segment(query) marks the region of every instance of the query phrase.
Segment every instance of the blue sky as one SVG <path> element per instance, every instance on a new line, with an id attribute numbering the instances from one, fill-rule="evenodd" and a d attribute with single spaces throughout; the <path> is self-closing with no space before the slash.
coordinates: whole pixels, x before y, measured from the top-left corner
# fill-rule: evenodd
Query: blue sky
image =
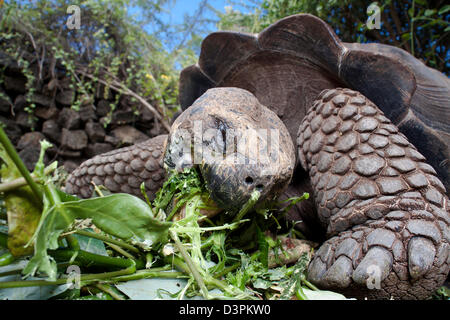
<path id="1" fill-rule="evenodd" d="M 164 24 L 171 26 L 178 26 L 183 23 L 185 15 L 194 16 L 203 0 L 177 0 L 163 6 L 163 12 L 158 14 L 158 18 L 161 19 Z M 249 2 L 246 0 L 207 0 L 208 5 L 216 10 L 216 11 L 225 12 L 225 7 L 231 5 L 230 2 L 232 2 L 233 9 L 243 12 L 248 11 L 239 3 L 245 4 Z M 201 24 L 201 29 L 196 29 L 195 33 L 201 36 L 205 36 L 211 32 L 217 31 L 215 23 Z M 177 44 L 176 39 L 173 43 L 174 38 L 167 38 L 173 36 L 169 32 L 169 36 L 160 32 L 159 37 L 163 44 L 169 51 L 173 49 L 172 46 Z M 202 13 L 202 19 L 210 19 L 217 20 L 217 14 L 211 10 L 205 9 Z M 151 33 L 158 32 L 157 26 L 149 24 L 142 27 Z M 133 8 L 129 8 L 132 14 L 139 14 L 138 10 L 137 13 Z M 182 34 L 176 34 L 175 37 L 178 35 L 182 36 Z"/>
<path id="2" fill-rule="evenodd" d="M 183 18 L 186 13 L 191 15 L 195 13 L 198 7 L 202 0 L 177 0 L 173 8 L 169 14 L 164 15 L 169 23 L 173 23 L 177 24 L 183 22 Z M 224 7 L 228 4 L 227 0 L 208 0 L 209 4 L 215 8 L 223 12 L 225 11 Z"/>

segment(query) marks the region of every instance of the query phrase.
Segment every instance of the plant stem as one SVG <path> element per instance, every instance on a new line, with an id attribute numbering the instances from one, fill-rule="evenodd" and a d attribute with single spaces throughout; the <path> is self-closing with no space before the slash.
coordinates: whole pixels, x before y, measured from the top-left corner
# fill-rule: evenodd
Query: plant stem
<path id="1" fill-rule="evenodd" d="M 215 274 L 214 275 L 215 278 L 219 278 L 225 275 L 241 266 L 241 263 L 237 263 L 233 265 L 225 268 L 222 271 Z"/>
<path id="2" fill-rule="evenodd" d="M 110 237 L 95 233 L 82 230 L 78 230 L 74 233 L 80 235 L 97 239 L 106 242 L 114 244 L 126 249 L 132 251 L 136 253 L 140 253 L 140 250 L 133 246 L 125 242 L 120 240 L 114 239 Z"/>
<path id="3" fill-rule="evenodd" d="M 319 291 L 319 288 L 318 288 L 307 280 L 305 279 L 307 278 L 303 278 L 302 281 L 303 283 L 311 289 L 315 291 Z"/>
<path id="4" fill-rule="evenodd" d="M 54 281 L 38 280 L 32 280 L 12 281 L 0 282 L 0 289 L 8 288 L 29 287 L 39 286 L 56 285 L 66 284 L 68 280 L 67 278 L 62 278 Z M 129 263 L 128 267 L 119 271 L 85 275 L 80 277 L 80 281 L 83 282 L 90 281 L 107 279 L 119 276 L 133 273 L 137 270 L 134 262 L 130 260 L 127 260 Z"/>
<path id="5" fill-rule="evenodd" d="M 23 177 L 8 182 L 2 183 L 0 185 L 0 193 L 2 193 L 15 190 L 24 186 L 28 184 L 27 183 L 26 181 Z M 45 171 L 45 175 L 50 174 L 56 169 L 53 167 L 47 167 Z M 38 179 L 35 175 L 31 174 L 32 179 L 36 182 Z"/>
<path id="6" fill-rule="evenodd" d="M 124 256 L 125 257 L 133 260 L 137 260 L 136 257 L 135 257 L 120 247 L 114 244 L 110 243 L 106 243 L 107 245 L 118 253 Z"/>
<path id="7" fill-rule="evenodd" d="M 187 277 L 185 273 L 176 271 L 158 271 L 156 270 L 160 268 L 153 268 L 155 269 L 141 270 L 140 270 L 133 274 L 129 275 L 121 276 L 113 278 L 107 281 L 108 282 L 116 283 L 117 282 L 125 282 L 129 281 L 136 280 L 151 278 L 183 278 Z"/>
<path id="8" fill-rule="evenodd" d="M 209 296 L 208 290 L 203 280 L 194 263 L 185 249 L 183 245 L 180 241 L 176 233 L 172 231 L 170 231 L 171 238 L 175 241 L 175 245 L 178 249 L 183 257 L 191 273 L 194 278 L 199 286 L 201 291 L 204 298 L 207 299 Z"/>
<path id="9" fill-rule="evenodd" d="M 7 248 L 7 245 L 8 235 L 3 233 L 0 233 L 0 246 Z"/>
<path id="10" fill-rule="evenodd" d="M 116 300 L 125 300 L 125 298 L 114 291 L 111 287 L 111 286 L 104 284 L 98 283 L 94 285 L 96 287 L 102 291 L 106 293 Z"/>
<path id="11" fill-rule="evenodd" d="M 20 158 L 16 151 L 14 147 L 1 126 L 0 127 L 0 142 L 3 146 L 8 155 L 14 163 L 19 171 L 30 187 L 36 199 L 38 204 L 42 207 L 42 198 L 43 196 L 41 191 L 36 183 L 31 176 L 28 170 Z"/>
<path id="12" fill-rule="evenodd" d="M 307 296 L 305 295 L 301 286 L 299 286 L 298 290 L 296 292 L 296 296 L 298 300 L 308 300 Z"/>
<path id="13" fill-rule="evenodd" d="M 10 264 L 14 262 L 15 261 L 15 257 L 9 252 L 6 253 L 0 256 L 0 266 L 5 266 Z"/>
<path id="14" fill-rule="evenodd" d="M 66 235 L 65 238 L 67 242 L 69 248 L 75 251 L 79 251 L 80 250 L 80 246 L 77 239 L 74 236 L 70 234 L 68 235 Z"/>
<path id="15" fill-rule="evenodd" d="M 246 215 L 248 211 L 253 208 L 257 201 L 259 200 L 260 196 L 260 192 L 256 190 L 254 190 L 250 198 L 237 215 L 233 220 L 233 222 L 237 222 L 241 220 Z"/>
<path id="16" fill-rule="evenodd" d="M 76 250 L 61 249 L 56 250 L 48 250 L 49 254 L 56 260 L 63 261 L 69 261 L 76 253 L 77 255 L 75 261 L 79 263 L 83 266 L 87 266 L 92 267 L 92 266 L 99 267 L 104 267 L 125 268 L 129 266 L 130 260 L 126 259 L 104 256 L 96 254 L 81 250 L 75 251 Z M 138 267 L 142 267 L 143 263 Z M 133 263 L 137 263 L 134 260 Z"/>

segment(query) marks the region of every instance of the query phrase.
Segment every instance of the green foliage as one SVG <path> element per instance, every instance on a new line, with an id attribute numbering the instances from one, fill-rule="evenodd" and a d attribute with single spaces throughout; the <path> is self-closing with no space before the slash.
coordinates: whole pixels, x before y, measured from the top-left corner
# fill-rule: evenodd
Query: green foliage
<path id="1" fill-rule="evenodd" d="M 50 92 L 67 84 L 61 82 L 61 73 L 69 80 L 69 88 L 76 92 L 72 106 L 76 110 L 91 99 L 97 90 L 103 90 L 106 98 L 110 88 L 115 92 L 115 98 L 111 104 L 112 111 L 128 89 L 150 102 L 163 115 L 173 112 L 177 104 L 178 88 L 178 71 L 174 68 L 176 57 L 165 50 L 158 37 L 144 30 L 140 25 L 147 23 L 162 23 L 156 19 L 162 5 L 168 0 L 147 1 L 135 0 L 87 0 L 79 2 L 81 21 L 80 28 L 72 30 L 65 24 L 70 16 L 66 11 L 72 0 L 50 0 L 25 2 L 14 0 L 4 4 L 0 11 L 0 51 L 5 53 L 18 63 L 26 79 L 26 97 L 29 104 L 26 110 L 32 113 L 34 107 L 33 98 L 36 88 L 45 83 L 51 83 Z M 129 12 L 129 7 L 148 10 L 140 21 Z"/>
<path id="2" fill-rule="evenodd" d="M 328 23 L 342 40 L 346 42 L 377 42 L 396 46 L 407 51 L 423 61 L 429 66 L 435 68 L 448 75 L 450 71 L 450 63 L 448 58 L 450 27 L 449 19 L 450 13 L 450 7 L 445 1 L 437 0 L 394 0 L 378 1 L 381 10 L 381 29 L 369 30 L 366 25 L 368 17 L 367 8 L 374 1 L 360 0 L 253 0 L 245 6 L 245 14 L 229 6 L 225 13 L 219 13 L 220 20 L 218 24 L 218 29 L 255 33 L 259 32 L 278 20 L 293 14 L 308 13 L 319 17 Z"/>

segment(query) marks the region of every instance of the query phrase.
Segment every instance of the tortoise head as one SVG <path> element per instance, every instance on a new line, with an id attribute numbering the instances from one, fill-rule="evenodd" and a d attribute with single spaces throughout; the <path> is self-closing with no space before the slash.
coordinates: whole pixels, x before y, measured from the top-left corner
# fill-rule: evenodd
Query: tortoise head
<path id="1" fill-rule="evenodd" d="M 278 195 L 285 189 L 291 180 L 295 163 L 295 154 L 292 140 L 286 127 L 276 114 L 264 106 L 249 92 L 243 89 L 233 88 L 214 88 L 208 90 L 178 117 L 173 124 L 168 140 L 164 158 L 164 163 L 168 168 L 180 171 L 187 167 L 198 166 L 203 178 L 212 198 L 218 206 L 231 212 L 239 210 L 250 198 L 251 194 L 256 190 L 260 192 L 259 202 Z"/>

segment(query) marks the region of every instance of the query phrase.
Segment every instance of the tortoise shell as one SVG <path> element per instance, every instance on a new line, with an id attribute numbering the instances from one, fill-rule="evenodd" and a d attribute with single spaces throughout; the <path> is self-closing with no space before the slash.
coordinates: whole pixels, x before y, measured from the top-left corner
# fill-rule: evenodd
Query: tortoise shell
<path id="1" fill-rule="evenodd" d="M 428 163 L 433 166 L 449 191 L 450 188 L 450 81 L 445 75 L 426 66 L 404 50 L 388 45 L 377 44 L 343 43 L 329 26 L 319 18 L 308 14 L 299 14 L 282 19 L 258 34 L 248 34 L 232 32 L 218 32 L 210 34 L 203 42 L 198 64 L 185 68 L 180 74 L 180 104 L 184 110 L 207 90 L 214 87 L 236 87 L 245 89 L 253 93 L 260 102 L 275 112 L 286 125 L 293 141 L 295 141 L 299 124 L 314 101 L 322 90 L 331 88 L 344 87 L 359 91 L 376 104 L 384 113 L 408 138 L 427 159 Z"/>

